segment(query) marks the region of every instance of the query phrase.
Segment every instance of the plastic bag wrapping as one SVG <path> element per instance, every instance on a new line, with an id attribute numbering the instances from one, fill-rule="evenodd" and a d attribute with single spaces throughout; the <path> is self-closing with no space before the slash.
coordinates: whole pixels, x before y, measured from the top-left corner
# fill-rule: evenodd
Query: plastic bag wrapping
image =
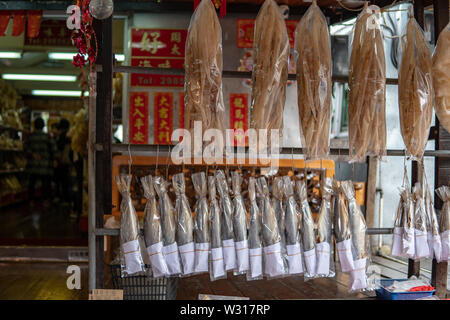
<path id="1" fill-rule="evenodd" d="M 316 274 L 320 277 L 335 277 L 334 257 L 332 235 L 332 212 L 331 201 L 333 192 L 332 185 L 332 178 L 324 178 L 321 188 L 322 197 L 321 204 L 318 216 L 317 227 L 318 234 L 316 240 L 316 251 L 317 257 Z"/>
<path id="2" fill-rule="evenodd" d="M 450 133 L 450 49 L 450 22 L 441 32 L 438 39 L 432 59 L 432 71 L 433 85 L 435 92 L 435 110 L 441 125 Z"/>
<path id="3" fill-rule="evenodd" d="M 221 213 L 219 205 L 216 198 L 216 193 L 215 180 L 214 176 L 208 176 L 208 186 L 210 201 L 209 209 L 210 215 L 210 220 L 209 218 L 211 235 L 210 238 L 211 246 L 210 273 L 210 277 L 211 281 L 213 281 L 226 278 L 226 274 L 225 270 L 221 232 Z"/>
<path id="4" fill-rule="evenodd" d="M 439 225 L 436 213 L 434 207 L 432 196 L 429 189 L 427 184 L 425 195 L 425 202 L 427 221 L 427 229 L 428 245 L 430 249 L 430 258 L 435 258 L 439 262 L 441 262 L 441 258 L 442 248 L 440 235 L 439 230 Z"/>
<path id="5" fill-rule="evenodd" d="M 427 225 L 427 218 L 424 197 L 424 191 L 421 183 L 417 182 L 414 187 L 414 218 L 415 250 L 415 254 L 414 258 L 417 260 L 430 257 L 430 251 L 428 246 Z"/>
<path id="6" fill-rule="evenodd" d="M 400 188 L 400 200 L 398 205 L 394 222 L 394 228 L 392 241 L 391 254 L 394 256 L 403 257 L 402 235 L 403 237 L 403 222 L 405 218 L 406 207 L 407 201 L 407 196 L 408 190 L 404 186 Z"/>
<path id="7" fill-rule="evenodd" d="M 207 184 L 205 172 L 200 172 L 192 174 L 192 182 L 198 198 L 195 208 L 194 229 L 195 255 L 195 272 L 197 273 L 208 272 L 208 261 L 210 245 L 209 215 L 208 202 L 207 197 L 208 193 L 207 188 Z"/>
<path id="8" fill-rule="evenodd" d="M 120 239 L 122 255 L 124 259 L 124 263 L 121 264 L 121 276 L 123 277 L 132 275 L 141 272 L 145 272 L 145 266 L 142 255 L 141 255 L 139 228 L 138 218 L 131 199 L 130 188 L 132 177 L 131 175 L 122 175 L 118 176 L 115 176 L 116 183 L 119 191 L 122 197 L 122 200 L 120 206 L 121 217 L 120 222 Z"/>
<path id="9" fill-rule="evenodd" d="M 298 109 L 300 122 L 302 146 L 306 147 L 306 158 L 311 159 L 322 158 L 328 156 L 329 150 L 329 141 L 331 109 L 331 91 L 332 85 L 331 80 L 332 64 L 330 42 L 330 38 L 326 19 L 314 0 L 298 24 L 295 33 L 295 53 L 297 57 L 296 65 L 297 67 Z"/>
<path id="10" fill-rule="evenodd" d="M 220 205 L 222 213 L 222 226 L 221 224 L 222 240 L 223 250 L 225 267 L 226 271 L 234 270 L 236 266 L 236 255 L 234 238 L 233 223 L 233 215 L 234 207 L 229 195 L 229 190 L 228 185 L 225 174 L 223 170 L 216 170 L 215 173 L 216 185 L 220 200 Z"/>
<path id="11" fill-rule="evenodd" d="M 263 277 L 262 245 L 261 236 L 261 212 L 257 203 L 256 198 L 256 179 L 250 176 L 248 184 L 248 192 L 250 203 L 250 212 L 249 235 L 248 239 L 249 251 L 249 268 L 247 274 L 247 281 L 254 280 L 262 279 Z"/>
<path id="12" fill-rule="evenodd" d="M 349 272 L 354 269 L 354 266 L 352 250 L 352 236 L 350 228 L 348 210 L 345 201 L 345 197 L 337 181 L 333 179 L 333 189 L 335 196 L 334 228 L 334 232 L 336 241 L 336 245 L 342 273 L 343 272 Z"/>
<path id="13" fill-rule="evenodd" d="M 415 256 L 415 242 L 414 219 L 414 201 L 412 193 L 406 188 L 402 194 L 404 204 L 403 223 L 402 230 L 403 228 L 402 235 L 402 252 L 404 256 L 413 259 Z"/>
<path id="14" fill-rule="evenodd" d="M 301 220 L 301 216 L 294 194 L 294 183 L 289 176 L 283 176 L 283 180 L 285 199 L 285 219 L 286 247 L 288 259 L 288 273 L 291 275 L 298 274 L 302 274 L 304 270 L 302 255 L 302 250 L 300 240 L 299 224 Z"/>
<path id="15" fill-rule="evenodd" d="M 283 126 L 283 114 L 286 97 L 286 85 L 288 74 L 288 66 L 290 50 L 289 39 L 284 19 L 279 10 L 278 6 L 274 0 L 265 0 L 258 14 L 255 22 L 254 41 L 252 82 L 251 123 L 251 128 L 258 129 L 268 129 L 268 135 L 267 141 L 269 146 L 271 145 L 271 129 L 279 130 L 281 138 Z"/>
<path id="16" fill-rule="evenodd" d="M 439 217 L 439 227 L 441 238 L 442 250 L 441 257 L 441 261 L 446 261 L 450 260 L 450 187 L 446 186 L 442 186 L 435 190 L 438 195 L 443 202 L 444 203 Z"/>
<path id="17" fill-rule="evenodd" d="M 264 274 L 269 278 L 275 278 L 284 276 L 287 272 L 287 267 L 282 256 L 281 239 L 274 210 L 272 204 L 269 193 L 269 189 L 265 178 L 260 176 L 257 180 L 256 188 L 261 197 L 262 230 L 262 234 L 264 265 Z"/>
<path id="18" fill-rule="evenodd" d="M 233 217 L 233 225 L 234 237 L 236 249 L 236 268 L 234 272 L 235 275 L 242 274 L 246 274 L 249 267 L 249 253 L 247 233 L 247 225 L 246 208 L 241 193 L 242 177 L 239 172 L 235 171 L 232 174 L 232 185 L 234 210 Z"/>
<path id="19" fill-rule="evenodd" d="M 288 263 L 288 257 L 286 245 L 285 224 L 285 207 L 283 202 L 284 194 L 284 185 L 282 178 L 277 176 L 272 179 L 272 204 L 275 214 L 277 220 L 277 224 L 281 240 L 281 248 L 282 256 L 285 261 L 285 265 L 289 264 Z"/>
<path id="20" fill-rule="evenodd" d="M 194 121 L 201 121 L 203 130 L 214 128 L 222 131 L 225 130 L 225 109 L 223 100 L 222 85 L 222 68 L 223 64 L 222 51 L 222 33 L 219 21 L 213 4 L 207 0 L 202 0 L 191 18 L 186 41 L 185 66 L 185 129 L 192 130 L 194 125 Z"/>
<path id="21" fill-rule="evenodd" d="M 432 68 L 431 54 L 424 37 L 423 31 L 416 21 L 413 16 L 410 16 L 406 30 L 406 34 L 402 39 L 402 55 L 399 69 L 398 78 L 399 102 L 401 133 L 408 153 L 414 161 L 422 158 L 428 138 L 432 117 L 434 95 L 433 91 L 431 74 Z"/>
<path id="22" fill-rule="evenodd" d="M 180 275 L 182 271 L 178 247 L 176 240 L 176 223 L 175 210 L 172 204 L 172 202 L 168 194 L 168 189 L 169 183 L 159 176 L 153 177 L 153 185 L 158 195 L 163 235 L 163 245 L 162 252 L 167 264 L 169 275 L 173 276 Z"/>
<path id="23" fill-rule="evenodd" d="M 367 155 L 379 157 L 386 155 L 386 129 L 385 102 L 386 80 L 386 66 L 382 31 L 375 12 L 379 11 L 378 7 L 372 6 L 364 9 L 358 16 L 354 29 L 352 49 L 349 70 L 349 90 L 348 105 L 349 127 L 349 145 L 351 161 L 364 162 Z"/>
<path id="24" fill-rule="evenodd" d="M 296 180 L 296 188 L 300 201 L 301 219 L 302 243 L 303 255 L 305 267 L 305 273 L 304 275 L 305 279 L 310 278 L 314 278 L 316 275 L 316 248 L 314 226 L 314 222 L 311 211 L 309 206 L 307 194 L 307 186 L 304 180 Z"/>
<path id="25" fill-rule="evenodd" d="M 160 209 L 155 196 L 155 192 L 153 184 L 153 179 L 151 175 L 140 178 L 143 187 L 145 199 L 147 200 L 144 211 L 144 237 L 148 255 L 149 258 L 153 276 L 155 278 L 163 277 L 169 275 L 167 264 L 162 253 L 163 243 L 163 237 L 161 224 Z"/>
<path id="26" fill-rule="evenodd" d="M 193 223 L 192 214 L 188 200 L 185 193 L 185 179 L 183 173 L 173 175 L 172 180 L 173 186 L 176 196 L 175 208 L 177 215 L 177 230 L 176 234 L 178 247 L 180 253 L 183 275 L 188 275 L 194 273 L 195 263 L 195 247 L 193 239 Z"/>

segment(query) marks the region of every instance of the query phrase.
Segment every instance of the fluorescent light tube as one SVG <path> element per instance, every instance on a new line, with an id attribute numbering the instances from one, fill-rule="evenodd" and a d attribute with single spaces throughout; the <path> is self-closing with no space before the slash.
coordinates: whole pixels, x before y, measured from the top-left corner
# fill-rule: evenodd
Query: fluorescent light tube
<path id="1" fill-rule="evenodd" d="M 32 90 L 32 93 L 30 94 L 37 96 L 61 96 L 76 97 L 80 97 L 81 95 L 81 91 L 71 90 Z"/>
<path id="2" fill-rule="evenodd" d="M 35 74 L 2 74 L 2 78 L 6 80 L 16 80 L 37 81 L 50 81 L 71 82 L 75 82 L 77 79 L 77 77 L 73 75 L 55 75 Z"/>
<path id="3" fill-rule="evenodd" d="M 21 53 L 19 52 L 0 52 L 0 59 L 17 59 L 21 58 Z"/>
<path id="4" fill-rule="evenodd" d="M 73 58 L 76 54 L 77 53 L 72 53 L 54 52 L 50 52 L 48 55 L 49 59 L 58 60 L 73 60 Z M 122 62 L 126 59 L 125 58 L 124 54 L 115 54 L 115 57 L 117 61 Z"/>

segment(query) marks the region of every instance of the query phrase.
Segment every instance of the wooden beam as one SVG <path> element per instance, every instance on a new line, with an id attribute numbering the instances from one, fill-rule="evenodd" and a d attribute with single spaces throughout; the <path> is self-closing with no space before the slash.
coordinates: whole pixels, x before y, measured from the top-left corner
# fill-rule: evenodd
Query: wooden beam
<path id="1" fill-rule="evenodd" d="M 374 157 L 369 157 L 368 164 L 367 184 L 365 205 L 366 207 L 366 215 L 365 217 L 367 225 L 370 229 L 375 227 L 375 204 L 376 194 L 377 176 L 378 160 Z M 377 226 L 381 228 L 383 226 Z M 379 251 L 382 248 L 378 248 Z M 374 241 L 371 242 L 374 243 Z"/>

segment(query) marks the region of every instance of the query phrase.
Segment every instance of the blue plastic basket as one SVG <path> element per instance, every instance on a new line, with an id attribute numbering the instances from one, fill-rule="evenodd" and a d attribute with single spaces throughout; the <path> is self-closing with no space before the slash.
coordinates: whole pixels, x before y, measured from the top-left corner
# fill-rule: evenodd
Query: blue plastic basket
<path id="1" fill-rule="evenodd" d="M 378 289 L 376 289 L 376 293 L 377 297 L 386 300 L 415 300 L 426 297 L 432 296 L 435 291 L 436 290 L 428 291 L 402 292 L 391 292 L 384 288 L 392 285 L 396 281 L 406 281 L 409 279 L 382 279 L 380 281 L 381 287 Z"/>

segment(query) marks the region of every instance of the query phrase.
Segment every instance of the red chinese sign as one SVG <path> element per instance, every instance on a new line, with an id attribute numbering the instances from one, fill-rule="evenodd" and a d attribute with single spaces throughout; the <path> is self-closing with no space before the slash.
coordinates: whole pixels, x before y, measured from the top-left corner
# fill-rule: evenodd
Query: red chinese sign
<path id="1" fill-rule="evenodd" d="M 230 128 L 235 130 L 240 129 L 244 131 L 235 133 L 234 138 L 234 145 L 242 145 L 244 137 L 243 134 L 248 128 L 248 94 L 242 93 L 238 94 L 234 93 L 230 93 Z M 248 145 L 248 139 L 249 138 L 245 137 L 245 145 Z"/>
<path id="2" fill-rule="evenodd" d="M 25 37 L 25 45 L 50 46 L 63 46 L 72 47 L 71 36 L 71 31 L 67 29 L 66 22 L 65 20 L 43 20 L 40 24 L 38 32 L 37 37 L 31 39 L 29 36 Z"/>
<path id="3" fill-rule="evenodd" d="M 255 23 L 255 19 L 237 19 L 237 48 L 253 48 L 254 33 Z M 295 35 L 295 31 L 298 21 L 292 20 L 286 20 L 285 22 L 288 33 L 290 45 L 292 49 L 294 46 Z"/>
<path id="4" fill-rule="evenodd" d="M 160 68 L 167 68 L 184 69 L 185 44 L 188 30 L 180 29 L 167 30 L 163 29 L 132 29 L 132 33 L 131 38 L 132 42 L 131 55 L 131 66 L 138 66 Z M 164 75 L 131 74 L 131 86 L 136 87 L 184 87 L 184 76 Z"/>
<path id="5" fill-rule="evenodd" d="M 154 144 L 171 144 L 171 136 L 173 129 L 173 116 L 174 100 L 174 96 L 173 92 L 155 92 L 154 95 Z"/>
<path id="6" fill-rule="evenodd" d="M 129 111 L 129 140 L 131 144 L 148 144 L 148 92 L 130 92 Z"/>

